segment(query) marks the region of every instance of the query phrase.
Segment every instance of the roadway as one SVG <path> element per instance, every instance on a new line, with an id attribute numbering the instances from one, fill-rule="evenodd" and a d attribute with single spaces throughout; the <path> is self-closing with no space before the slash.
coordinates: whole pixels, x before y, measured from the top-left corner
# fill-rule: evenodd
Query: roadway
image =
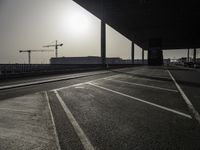
<path id="1" fill-rule="evenodd" d="M 56 135 L 58 148 L 62 149 L 89 150 L 95 149 L 99 150 L 112 149 L 120 149 L 124 150 L 135 149 L 143 150 L 150 149 L 171 149 L 169 150 L 188 149 L 196 150 L 200 149 L 200 124 L 199 120 L 200 106 L 199 97 L 200 99 L 199 77 L 200 73 L 196 71 L 172 67 L 167 68 L 159 67 L 137 67 L 131 68 L 91 72 L 75 78 L 71 76 L 57 76 L 55 81 L 53 77 L 49 77 L 37 80 L 38 84 L 15 87 L 18 84 L 31 83 L 31 79 L 27 82 L 24 80 L 3 85 L 3 82 L 0 87 L 7 86 L 12 86 L 9 88 L 1 89 L 0 94 L 0 99 L 6 102 L 9 99 L 33 94 L 37 92 L 45 92 L 46 98 L 50 106 L 50 111 L 52 114 L 54 128 Z M 45 80 L 53 80 L 50 82 L 41 83 Z"/>

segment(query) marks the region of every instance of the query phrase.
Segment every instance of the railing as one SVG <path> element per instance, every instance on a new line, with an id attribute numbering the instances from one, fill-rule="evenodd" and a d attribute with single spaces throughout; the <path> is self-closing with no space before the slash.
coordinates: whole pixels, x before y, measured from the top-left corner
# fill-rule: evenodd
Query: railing
<path id="1" fill-rule="evenodd" d="M 0 79 L 3 79 L 13 77 L 33 76 L 37 75 L 46 74 L 65 73 L 78 72 L 92 70 L 99 70 L 104 69 L 107 67 L 108 67 L 107 65 L 95 64 L 79 64 L 71 65 L 73 64 L 68 65 L 62 64 L 57 65 L 51 64 L 11 64 L 0 64 Z M 117 65 L 109 65 L 109 67 L 113 68 L 118 67 L 124 67 L 133 66 L 130 64 L 121 64 Z"/>

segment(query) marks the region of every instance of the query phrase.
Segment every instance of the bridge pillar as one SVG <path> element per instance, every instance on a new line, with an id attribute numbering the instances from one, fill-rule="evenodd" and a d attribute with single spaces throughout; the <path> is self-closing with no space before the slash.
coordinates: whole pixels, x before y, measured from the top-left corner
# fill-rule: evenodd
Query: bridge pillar
<path id="1" fill-rule="evenodd" d="M 101 22 L 101 58 L 102 64 L 106 64 L 106 25 L 102 20 Z"/>
<path id="2" fill-rule="evenodd" d="M 132 64 L 134 64 L 135 51 L 134 42 L 132 40 L 131 52 L 131 56 Z"/>
<path id="3" fill-rule="evenodd" d="M 150 40 L 149 41 L 148 57 L 148 64 L 151 65 L 157 66 L 162 65 L 163 65 L 163 53 L 161 47 L 161 39 L 152 39 Z"/>
<path id="4" fill-rule="evenodd" d="M 194 48 L 193 57 L 193 63 L 196 63 L 196 48 Z"/>
<path id="5" fill-rule="evenodd" d="M 187 58 L 187 62 L 191 61 L 190 60 L 190 49 L 188 47 Z"/>
<path id="6" fill-rule="evenodd" d="M 144 49 L 142 49 L 142 64 L 144 64 Z"/>

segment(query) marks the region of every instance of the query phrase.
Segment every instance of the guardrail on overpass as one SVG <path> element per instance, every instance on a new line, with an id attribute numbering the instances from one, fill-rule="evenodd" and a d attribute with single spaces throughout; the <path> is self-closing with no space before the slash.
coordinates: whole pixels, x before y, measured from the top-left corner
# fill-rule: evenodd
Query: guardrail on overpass
<path id="1" fill-rule="evenodd" d="M 86 71 L 99 70 L 104 69 L 108 67 L 108 65 L 96 64 L 79 64 L 74 65 L 70 64 L 71 65 L 61 64 L 58 65 L 50 64 L 11 64 L 0 64 L 0 79 L 3 79 L 17 77 L 32 76 L 46 74 L 53 74 L 64 73 L 81 72 Z M 130 64 L 117 64 L 113 65 L 109 65 L 109 68 L 130 67 L 134 65 Z"/>

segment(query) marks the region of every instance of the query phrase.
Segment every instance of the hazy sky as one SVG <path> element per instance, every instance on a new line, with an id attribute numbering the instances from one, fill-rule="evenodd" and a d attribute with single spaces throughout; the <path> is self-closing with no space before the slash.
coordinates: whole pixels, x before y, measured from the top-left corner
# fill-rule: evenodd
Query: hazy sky
<path id="1" fill-rule="evenodd" d="M 18 50 L 33 49 L 43 49 L 42 45 L 53 44 L 57 40 L 65 44 L 63 47 L 59 48 L 59 57 L 66 56 L 64 57 L 73 56 L 100 56 L 100 20 L 71 0 L 0 0 L 0 63 L 27 63 L 27 53 L 19 53 Z M 107 25 L 107 57 L 118 57 L 130 59 L 131 53 L 131 42 L 113 29 Z M 49 63 L 49 58 L 55 56 L 54 52 L 46 52 L 44 53 L 32 53 L 32 63 Z M 141 58 L 141 49 L 136 45 L 136 52 L 135 56 L 137 60 Z M 164 53 L 166 57 L 177 56 L 177 52 L 171 52 L 169 53 Z M 145 51 L 145 57 L 147 55 Z"/>

